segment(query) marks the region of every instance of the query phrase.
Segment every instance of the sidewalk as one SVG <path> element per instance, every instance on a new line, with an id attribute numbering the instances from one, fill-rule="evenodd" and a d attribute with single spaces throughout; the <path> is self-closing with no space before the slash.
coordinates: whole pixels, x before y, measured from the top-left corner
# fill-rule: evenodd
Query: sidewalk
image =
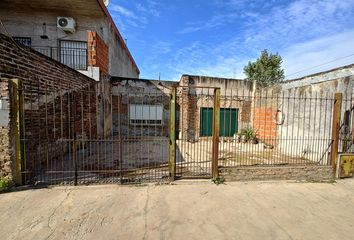
<path id="1" fill-rule="evenodd" d="M 326 183 L 262 182 L 235 182 L 217 186 L 209 181 L 180 181 L 173 185 L 159 185 L 129 186 L 103 185 L 82 187 L 57 187 L 49 189 L 29 190 L 0 194 L 0 239 L 144 239 L 298 239 L 353 239 L 354 233 L 354 179 L 348 179 L 334 184 Z"/>

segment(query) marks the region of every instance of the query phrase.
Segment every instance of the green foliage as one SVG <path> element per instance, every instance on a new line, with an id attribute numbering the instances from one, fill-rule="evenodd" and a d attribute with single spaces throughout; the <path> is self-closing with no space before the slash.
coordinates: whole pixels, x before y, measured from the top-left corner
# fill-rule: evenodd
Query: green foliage
<path id="1" fill-rule="evenodd" d="M 262 87 L 273 85 L 280 82 L 284 80 L 284 70 L 281 68 L 282 60 L 281 56 L 277 54 L 268 53 L 267 50 L 263 50 L 259 58 L 254 62 L 249 62 L 244 68 L 244 72 L 248 80 L 257 81 L 258 85 Z"/>
<path id="2" fill-rule="evenodd" d="M 4 191 L 8 190 L 11 186 L 11 180 L 7 177 L 0 177 L 0 192 L 3 191 Z"/>
<path id="3" fill-rule="evenodd" d="M 258 134 L 256 130 L 255 130 L 251 127 L 247 127 L 240 130 L 240 135 L 243 135 L 244 136 L 246 141 L 255 140 L 259 139 L 258 138 Z"/>
<path id="4" fill-rule="evenodd" d="M 214 184 L 218 185 L 223 184 L 225 184 L 225 179 L 222 177 L 218 177 L 212 180 L 214 183 Z"/>

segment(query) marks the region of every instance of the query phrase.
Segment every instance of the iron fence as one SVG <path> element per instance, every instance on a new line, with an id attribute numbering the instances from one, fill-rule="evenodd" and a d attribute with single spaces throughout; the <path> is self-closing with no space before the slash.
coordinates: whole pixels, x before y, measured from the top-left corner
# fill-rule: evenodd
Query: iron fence
<path id="1" fill-rule="evenodd" d="M 193 88 L 189 87 L 177 87 L 176 103 L 177 103 L 176 109 L 177 115 L 176 120 L 176 150 L 175 154 L 176 172 L 176 178 L 187 178 L 202 177 L 210 178 L 212 174 L 212 137 L 213 115 L 213 110 L 215 97 L 214 92 L 214 88 L 200 87 Z"/>
<path id="2" fill-rule="evenodd" d="M 344 153 L 354 153 L 354 103 L 354 99 L 352 95 L 350 94 L 344 94 L 343 96 L 341 112 L 341 118 L 339 134 L 339 152 Z"/>
<path id="3" fill-rule="evenodd" d="M 217 167 L 298 166 L 320 166 L 333 164 L 333 150 L 336 143 L 334 130 L 335 120 L 334 112 L 338 103 L 332 93 L 269 90 L 255 91 L 223 90 L 206 87 L 180 87 L 169 89 L 157 86 L 151 89 L 139 88 L 116 88 L 109 82 L 92 83 L 71 87 L 53 83 L 22 84 L 18 90 L 19 100 L 20 137 L 22 168 L 22 173 L 25 183 L 43 182 L 51 184 L 126 183 L 149 182 L 162 182 L 177 178 L 210 178 L 216 174 Z M 351 96 L 344 96 L 339 115 L 343 118 L 339 130 L 339 152 L 353 152 L 353 101 Z"/>
<path id="4" fill-rule="evenodd" d="M 221 125 L 230 125 L 225 128 L 226 134 L 221 131 L 221 140 L 219 146 L 219 166 L 226 167 L 273 166 L 286 165 L 290 166 L 313 165 L 329 165 L 330 161 L 330 149 L 333 141 L 332 132 L 332 123 L 334 102 L 334 98 L 333 94 L 321 94 L 316 92 L 300 93 L 296 91 L 290 92 L 269 91 L 244 92 L 235 92 L 231 91 L 222 93 L 221 100 L 221 109 L 228 109 L 228 111 L 221 111 Z M 231 120 L 231 114 L 235 114 L 236 121 Z"/>
<path id="5" fill-rule="evenodd" d="M 169 95 L 157 91 L 133 93 L 120 93 L 112 94 L 110 84 L 96 83 L 74 89 L 62 89 L 55 86 L 43 86 L 39 89 L 26 85 L 19 88 L 20 104 L 20 135 L 22 162 L 22 172 L 25 183 L 30 184 L 41 182 L 49 184 L 80 184 L 110 182 L 118 183 L 158 181 L 166 181 L 169 175 L 168 158 L 169 153 L 168 130 Z"/>
<path id="6" fill-rule="evenodd" d="M 31 48 L 47 56 L 68 66 L 74 69 L 79 70 L 87 70 L 88 62 L 88 52 L 87 48 L 69 47 L 44 47 L 34 46 Z"/>

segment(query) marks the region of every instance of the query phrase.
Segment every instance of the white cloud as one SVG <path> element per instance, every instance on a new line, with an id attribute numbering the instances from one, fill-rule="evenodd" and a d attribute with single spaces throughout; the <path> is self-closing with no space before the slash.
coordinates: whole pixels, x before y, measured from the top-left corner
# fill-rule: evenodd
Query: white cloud
<path id="1" fill-rule="evenodd" d="M 279 52 L 283 56 L 285 72 L 289 74 L 354 53 L 354 29 L 352 23 L 354 8 L 354 0 L 341 1 L 337 0 L 324 0 L 320 1 L 306 0 L 298 0 L 287 5 L 274 7 L 265 13 L 253 12 L 251 7 L 250 11 L 242 13 L 248 21 L 242 26 L 245 30 L 237 32 L 235 37 L 216 44 L 195 42 L 183 48 L 175 54 L 175 59 L 171 62 L 170 67 L 175 73 L 184 73 L 243 78 L 243 67 L 249 61 L 254 61 L 262 49 L 267 49 L 272 52 Z M 197 22 L 188 26 L 178 33 L 185 33 L 209 29 L 234 21 L 237 17 L 235 13 L 224 14 L 225 19 L 218 23 L 218 14 L 203 24 Z M 354 62 L 354 57 L 341 60 L 291 76 L 292 78 L 352 63 Z M 216 1 L 221 6 L 230 5 L 235 9 L 245 7 L 250 1 L 239 0 L 221 1 Z"/>
<path id="2" fill-rule="evenodd" d="M 137 3 L 135 4 L 135 8 L 142 13 L 145 13 L 150 14 L 155 17 L 161 16 L 160 15 L 160 13 L 159 8 L 158 10 L 160 4 L 158 2 L 151 0 L 147 0 L 145 5 L 144 5 L 141 3 Z"/>
<path id="3" fill-rule="evenodd" d="M 283 56 L 285 72 L 288 79 L 291 79 L 322 71 L 341 66 L 354 63 L 354 30 L 351 30 L 333 35 L 316 39 L 293 45 L 281 51 L 281 55 Z M 349 55 L 353 56 L 347 57 Z"/>
<path id="4" fill-rule="evenodd" d="M 136 19 L 138 18 L 134 13 L 123 7 L 119 5 L 111 3 L 110 5 L 110 9 L 114 12 L 116 12 L 124 16 L 129 18 Z"/>
<path id="5" fill-rule="evenodd" d="M 129 27 L 140 28 L 144 28 L 149 22 L 149 16 L 157 17 L 161 14 L 158 10 L 159 4 L 152 0 L 146 0 L 146 4 L 138 3 L 134 4 L 132 9 L 127 8 L 115 3 L 111 3 L 108 8 L 113 18 L 118 22 L 119 28 L 124 31 Z M 131 10 L 135 8 L 135 12 Z"/>

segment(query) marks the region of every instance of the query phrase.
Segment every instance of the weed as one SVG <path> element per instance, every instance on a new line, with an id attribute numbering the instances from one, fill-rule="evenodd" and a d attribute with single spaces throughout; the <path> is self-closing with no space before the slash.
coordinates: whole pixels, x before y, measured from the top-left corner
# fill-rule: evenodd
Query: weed
<path id="1" fill-rule="evenodd" d="M 218 185 L 223 184 L 225 184 L 225 179 L 222 177 L 218 177 L 212 180 L 214 184 Z"/>
<path id="2" fill-rule="evenodd" d="M 5 191 L 10 189 L 12 184 L 11 185 L 11 180 L 7 177 L 0 177 L 0 192 Z"/>

